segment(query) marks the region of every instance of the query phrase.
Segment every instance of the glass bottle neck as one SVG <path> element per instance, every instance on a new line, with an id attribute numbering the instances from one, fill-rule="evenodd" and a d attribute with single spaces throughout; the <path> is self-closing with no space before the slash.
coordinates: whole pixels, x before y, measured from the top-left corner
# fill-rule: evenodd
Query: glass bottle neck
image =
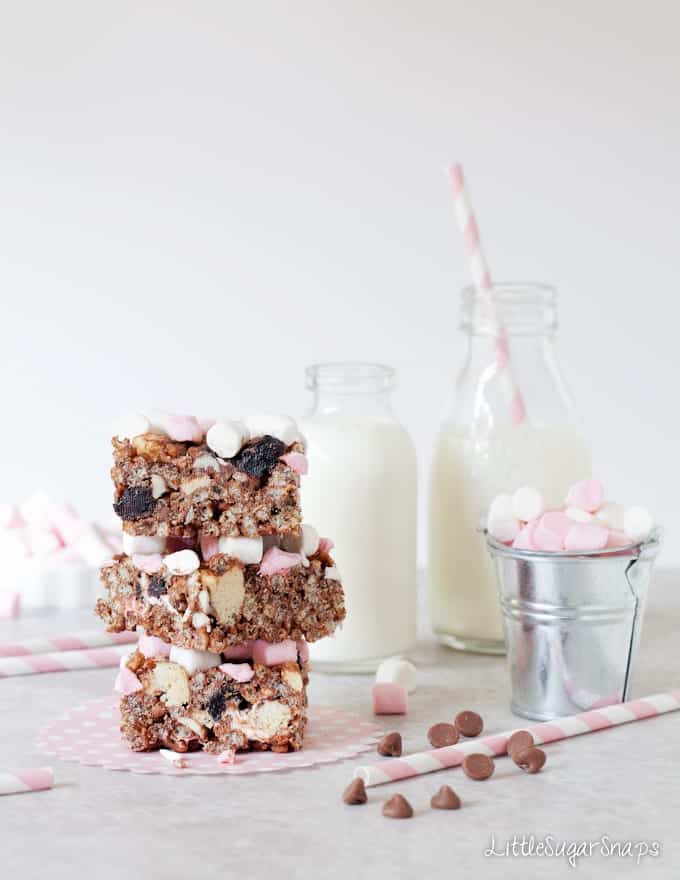
<path id="1" fill-rule="evenodd" d="M 393 418 L 390 395 L 394 384 L 394 371 L 389 367 L 383 365 L 356 363 L 314 365 L 306 369 L 307 387 L 314 395 L 310 416 L 322 415 L 326 416 L 339 415 L 358 416 L 378 418 Z"/>

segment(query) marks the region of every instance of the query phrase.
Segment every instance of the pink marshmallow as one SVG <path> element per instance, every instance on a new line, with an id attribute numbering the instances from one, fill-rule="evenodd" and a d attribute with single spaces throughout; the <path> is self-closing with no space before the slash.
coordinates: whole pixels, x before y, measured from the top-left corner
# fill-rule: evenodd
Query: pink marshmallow
<path id="1" fill-rule="evenodd" d="M 285 640 L 281 642 L 274 643 L 270 643 L 264 640 L 258 639 L 253 642 L 252 651 L 252 657 L 255 662 L 269 667 L 280 665 L 287 662 L 296 662 L 297 658 L 297 650 L 296 643 L 291 640 Z"/>
<path id="2" fill-rule="evenodd" d="M 317 553 L 322 554 L 327 554 L 335 547 L 334 543 L 331 539 L 327 538 L 320 538 Z"/>
<path id="3" fill-rule="evenodd" d="M 541 549 L 536 546 L 535 539 L 535 531 L 539 520 L 532 520 L 525 525 L 513 541 L 512 547 L 517 549 L 534 551 L 533 550 Z"/>
<path id="4" fill-rule="evenodd" d="M 630 546 L 633 542 L 631 540 L 623 531 L 612 529 L 609 532 L 607 544 L 607 548 L 618 548 Z"/>
<path id="5" fill-rule="evenodd" d="M 302 559 L 299 553 L 291 553 L 284 551 L 277 547 L 271 547 L 264 554 L 258 573 L 261 575 L 270 576 L 287 570 L 301 563 Z"/>
<path id="6" fill-rule="evenodd" d="M 604 499 L 604 490 L 603 485 L 599 480 L 593 479 L 588 479 L 577 482 L 569 489 L 566 501 L 567 505 L 577 507 L 591 513 L 596 512 L 602 506 Z"/>
<path id="7" fill-rule="evenodd" d="M 169 658 L 171 646 L 158 637 L 150 636 L 142 633 L 139 638 L 138 649 L 146 658 L 151 658 L 160 656 Z"/>
<path id="8" fill-rule="evenodd" d="M 299 657 L 301 663 L 304 664 L 308 663 L 310 656 L 309 647 L 305 639 L 296 641 L 296 646 Z"/>
<path id="9" fill-rule="evenodd" d="M 408 708 L 407 688 L 395 683 L 390 683 L 382 682 L 380 683 L 375 683 L 372 688 L 372 695 L 373 711 L 375 715 L 384 715 L 407 714 Z"/>
<path id="10" fill-rule="evenodd" d="M 191 442 L 198 443 L 202 441 L 204 436 L 203 430 L 197 419 L 193 416 L 188 415 L 168 414 L 165 426 L 169 437 L 173 440 L 180 442 Z"/>
<path id="11" fill-rule="evenodd" d="M 149 575 L 155 574 L 159 572 L 163 564 L 162 556 L 159 554 L 133 554 L 132 559 L 133 566 Z"/>
<path id="12" fill-rule="evenodd" d="M 591 523 L 575 523 L 566 536 L 564 540 L 564 546 L 567 551 L 594 551 L 603 549 L 606 547 L 608 539 L 608 529 Z"/>
<path id="13" fill-rule="evenodd" d="M 290 452 L 280 457 L 281 460 L 298 473 L 302 475 L 306 475 L 309 469 L 308 460 L 304 454 L 297 452 Z"/>
<path id="14" fill-rule="evenodd" d="M 198 418 L 198 422 L 204 434 L 207 434 L 211 427 L 216 423 L 216 419 L 212 417 L 207 418 Z"/>
<path id="15" fill-rule="evenodd" d="M 0 619 L 11 619 L 18 618 L 21 613 L 21 598 L 19 592 L 0 593 Z"/>
<path id="16" fill-rule="evenodd" d="M 232 765 L 236 763 L 236 752 L 232 749 L 226 749 L 220 753 L 217 757 L 217 763 L 224 765 Z"/>
<path id="17" fill-rule="evenodd" d="M 0 503 L 0 529 L 24 528 L 26 524 L 17 506 L 7 503 Z"/>
<path id="18" fill-rule="evenodd" d="M 247 663 L 239 663 L 237 664 L 231 663 L 220 664 L 219 669 L 222 671 L 232 679 L 241 683 L 250 681 L 254 675 L 254 669 Z"/>
<path id="19" fill-rule="evenodd" d="M 200 540 L 201 555 L 204 561 L 208 561 L 219 552 L 219 540 L 217 537 L 209 536 L 202 536 Z"/>
<path id="20" fill-rule="evenodd" d="M 564 550 L 564 539 L 574 523 L 561 512 L 552 511 L 543 515 L 536 524 L 533 534 L 533 541 L 537 550 L 553 552 Z"/>
<path id="21" fill-rule="evenodd" d="M 123 695 L 129 695 L 142 689 L 142 684 L 134 673 L 126 666 L 122 666 L 120 669 L 115 681 L 114 690 Z"/>
<path id="22" fill-rule="evenodd" d="M 252 658 L 252 652 L 253 640 L 249 640 L 241 645 L 232 646 L 227 648 L 222 651 L 222 655 L 225 659 L 232 660 L 243 660 Z"/>

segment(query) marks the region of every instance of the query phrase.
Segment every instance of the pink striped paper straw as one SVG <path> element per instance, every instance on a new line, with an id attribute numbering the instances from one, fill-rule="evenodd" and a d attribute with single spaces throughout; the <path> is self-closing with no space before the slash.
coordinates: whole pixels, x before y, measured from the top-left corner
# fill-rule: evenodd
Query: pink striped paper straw
<path id="1" fill-rule="evenodd" d="M 131 644 L 138 640 L 138 634 L 133 632 L 110 633 L 100 630 L 84 630 L 76 632 L 53 636 L 27 639 L 13 643 L 0 644 L 0 658 L 15 657 L 53 652 L 72 651 L 115 645 Z"/>
<path id="2" fill-rule="evenodd" d="M 50 789 L 54 786 L 54 774 L 51 767 L 40 767 L 14 770 L 10 771 L 0 771 L 0 796 L 4 795 L 38 791 Z"/>
<path id="3" fill-rule="evenodd" d="M 357 767 L 353 776 L 361 778 L 368 787 L 417 776 L 460 765 L 467 754 L 482 753 L 491 756 L 499 756 L 507 753 L 507 744 L 511 734 L 520 729 L 527 730 L 533 735 L 536 744 L 544 744 L 660 715 L 680 709 L 680 689 L 594 710 L 542 723 L 518 728 L 498 734 L 467 741 L 462 744 L 427 751 L 396 759 L 390 759 L 375 765 Z"/>
<path id="4" fill-rule="evenodd" d="M 37 654 L 18 657 L 8 657 L 0 659 L 0 678 L 45 673 L 99 668 L 114 667 L 119 665 L 121 657 L 129 653 L 129 646 L 112 646 L 85 650 L 72 650 L 60 652 Z"/>
<path id="5" fill-rule="evenodd" d="M 447 175 L 454 194 L 454 204 L 457 220 L 463 236 L 473 282 L 481 296 L 496 335 L 495 354 L 497 374 L 503 377 L 510 387 L 511 394 L 510 409 L 511 418 L 514 424 L 520 424 L 527 419 L 527 412 L 521 392 L 515 381 L 511 371 L 509 343 L 506 331 L 499 319 L 495 302 L 492 280 L 482 247 L 478 225 L 471 204 L 465 183 L 462 165 L 454 164 L 447 169 Z"/>

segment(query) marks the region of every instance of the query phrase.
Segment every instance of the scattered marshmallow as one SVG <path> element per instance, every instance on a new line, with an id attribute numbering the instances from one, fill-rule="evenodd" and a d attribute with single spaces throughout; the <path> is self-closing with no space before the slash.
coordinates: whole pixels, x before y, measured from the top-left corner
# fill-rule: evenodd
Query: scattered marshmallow
<path id="1" fill-rule="evenodd" d="M 381 662 L 376 673 L 376 682 L 381 683 L 395 683 L 400 685 L 406 689 L 408 693 L 412 693 L 416 690 L 417 676 L 417 668 L 410 662 L 400 657 L 394 657 Z"/>
<path id="2" fill-rule="evenodd" d="M 539 491 L 531 487 L 522 487 L 515 492 L 512 497 L 512 507 L 514 515 L 517 519 L 523 522 L 528 522 L 537 518 L 545 511 L 545 505 L 543 497 Z"/>
<path id="3" fill-rule="evenodd" d="M 567 506 L 564 511 L 565 516 L 575 522 L 582 523 L 589 523 L 595 520 L 596 517 L 593 514 L 578 507 L 572 506 Z"/>
<path id="4" fill-rule="evenodd" d="M 238 453 L 247 438 L 247 429 L 241 422 L 226 419 L 216 421 L 207 433 L 206 442 L 210 449 L 222 458 L 232 458 Z"/>
<path id="5" fill-rule="evenodd" d="M 623 531 L 632 541 L 636 543 L 644 541 L 648 538 L 654 526 L 654 520 L 651 514 L 646 508 L 639 506 L 632 506 L 625 509 L 623 527 Z"/>
<path id="6" fill-rule="evenodd" d="M 258 573 L 264 576 L 271 576 L 289 569 L 301 563 L 302 559 L 299 553 L 289 553 L 282 550 L 277 547 L 272 547 L 265 552 Z"/>
<path id="7" fill-rule="evenodd" d="M 203 431 L 198 421 L 195 417 L 190 415 L 168 414 L 165 423 L 168 436 L 173 440 L 180 442 L 187 442 L 200 443 L 203 439 Z"/>
<path id="8" fill-rule="evenodd" d="M 301 475 L 306 475 L 309 470 L 309 465 L 307 457 L 302 453 L 296 452 L 292 452 L 283 455 L 280 460 L 282 461 L 294 470 Z"/>
<path id="9" fill-rule="evenodd" d="M 157 574 L 161 570 L 163 563 L 163 559 L 160 554 L 133 554 L 131 558 L 133 566 L 149 575 Z"/>
<path id="10" fill-rule="evenodd" d="M 191 676 L 197 672 L 206 670 L 220 666 L 222 661 L 221 655 L 212 652 L 178 647 L 172 645 L 169 655 L 170 662 L 174 662 L 182 666 L 187 672 Z"/>
<path id="11" fill-rule="evenodd" d="M 218 552 L 237 559 L 245 565 L 250 564 L 257 564 L 261 562 L 264 553 L 262 537 L 253 538 L 235 537 L 220 537 L 218 540 Z"/>
<path id="12" fill-rule="evenodd" d="M 186 769 L 189 765 L 188 761 L 182 754 L 166 749 L 160 749 L 159 754 L 167 761 L 175 767 L 179 769 Z"/>
<path id="13" fill-rule="evenodd" d="M 217 762 L 222 765 L 232 765 L 236 763 L 236 752 L 232 749 L 224 749 L 217 757 Z"/>
<path id="14" fill-rule="evenodd" d="M 575 523 L 567 534 L 564 539 L 564 549 L 568 551 L 595 551 L 604 549 L 607 545 L 609 534 L 608 529 L 597 524 L 585 523 Z"/>
<path id="15" fill-rule="evenodd" d="M 144 414 L 133 412 L 122 416 L 114 423 L 114 435 L 119 441 L 127 440 L 131 440 L 136 437 L 150 432 L 151 428 L 151 422 Z"/>
<path id="16" fill-rule="evenodd" d="M 313 556 L 318 550 L 320 541 L 319 534 L 313 526 L 303 523 L 301 527 L 302 541 L 302 552 L 307 557 Z"/>
<path id="17" fill-rule="evenodd" d="M 124 555 L 131 556 L 137 554 L 147 555 L 148 554 L 159 554 L 165 552 L 167 541 L 165 537 L 139 535 L 133 535 L 123 532 L 122 537 L 122 547 Z"/>
<path id="18" fill-rule="evenodd" d="M 229 677 L 237 682 L 244 683 L 250 681 L 254 675 L 254 671 L 250 664 L 246 663 L 222 663 L 218 668 L 222 671 Z"/>
<path id="19" fill-rule="evenodd" d="M 295 421 L 289 416 L 275 414 L 261 413 L 248 416 L 244 421 L 250 437 L 258 437 L 269 435 L 277 438 L 289 446 L 299 438 L 299 432 Z"/>
<path id="20" fill-rule="evenodd" d="M 604 498 L 604 489 L 601 481 L 594 479 L 587 479 L 578 482 L 571 486 L 567 495 L 566 502 L 567 506 L 575 506 L 592 513 L 596 512 L 602 506 Z"/>
<path id="21" fill-rule="evenodd" d="M 188 575 L 199 569 L 200 565 L 200 559 L 194 550 L 185 549 L 170 554 L 164 557 L 163 562 L 172 575 Z"/>
<path id="22" fill-rule="evenodd" d="M 137 676 L 128 667 L 123 665 L 120 668 L 114 684 L 114 690 L 122 695 L 129 695 L 142 689 L 142 685 Z"/>
<path id="23" fill-rule="evenodd" d="M 267 666 L 276 666 L 288 662 L 297 662 L 297 649 L 296 642 L 292 640 L 285 640 L 280 642 L 272 643 L 259 639 L 253 642 L 252 647 L 252 658 L 254 662 Z"/>
<path id="24" fill-rule="evenodd" d="M 171 646 L 160 638 L 153 636 L 146 635 L 146 633 L 142 631 L 139 638 L 137 649 L 147 658 L 159 657 L 170 657 Z"/>
<path id="25" fill-rule="evenodd" d="M 405 687 L 399 684 L 390 682 L 382 682 L 373 684 L 372 691 L 373 714 L 378 715 L 392 715 L 407 714 L 408 708 L 408 700 L 407 691 Z"/>

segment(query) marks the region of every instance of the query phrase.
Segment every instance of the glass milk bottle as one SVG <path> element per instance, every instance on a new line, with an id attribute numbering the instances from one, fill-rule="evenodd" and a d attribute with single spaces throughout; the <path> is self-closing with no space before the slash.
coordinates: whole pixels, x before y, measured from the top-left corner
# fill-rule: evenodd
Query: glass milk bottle
<path id="1" fill-rule="evenodd" d="M 503 633 L 494 573 L 482 533 L 489 503 L 496 494 L 528 485 L 541 489 L 549 506 L 562 505 L 569 485 L 591 473 L 589 455 L 577 428 L 572 404 L 557 363 L 554 346 L 557 323 L 557 294 L 547 285 L 516 283 L 495 285 L 498 318 L 507 331 L 512 375 L 524 401 L 528 417 L 518 425 L 512 420 L 507 375 L 494 376 L 496 335 L 487 309 L 475 288 L 466 288 L 462 295 L 462 330 L 467 336 L 467 354 L 436 443 L 431 474 L 430 517 L 430 606 L 433 629 L 440 642 L 453 648 L 490 653 L 504 653 Z"/>
<path id="2" fill-rule="evenodd" d="M 302 480 L 301 499 L 304 520 L 335 542 L 332 554 L 338 566 L 346 598 L 347 617 L 338 633 L 309 646 L 314 667 L 332 671 L 373 671 L 382 658 L 410 650 L 416 639 L 416 503 L 417 481 L 415 451 L 410 438 L 393 413 L 389 396 L 394 386 L 394 371 L 387 366 L 359 363 L 319 364 L 306 369 L 307 387 L 315 394 L 312 412 L 299 423 L 308 443 L 309 474 Z"/>

